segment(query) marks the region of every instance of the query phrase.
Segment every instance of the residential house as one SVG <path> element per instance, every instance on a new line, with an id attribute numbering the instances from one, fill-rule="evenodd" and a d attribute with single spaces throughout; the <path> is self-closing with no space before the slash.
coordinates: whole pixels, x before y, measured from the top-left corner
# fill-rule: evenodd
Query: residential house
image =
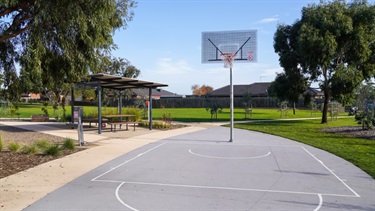
<path id="1" fill-rule="evenodd" d="M 184 98 L 182 97 L 184 96 L 173 93 L 163 89 L 152 89 L 151 93 L 153 99 L 157 99 L 174 98 Z M 133 94 L 133 98 L 141 98 L 149 95 L 149 90 L 147 89 L 132 89 Z"/>
<path id="2" fill-rule="evenodd" d="M 21 100 L 23 100 L 27 102 L 30 100 L 37 100 L 41 99 L 41 95 L 38 93 L 22 93 L 21 96 Z"/>
<path id="3" fill-rule="evenodd" d="M 315 88 L 313 88 L 309 87 L 306 91 L 305 93 L 310 95 L 312 98 L 317 99 L 323 99 L 324 97 L 324 92 L 321 91 Z"/>
<path id="4" fill-rule="evenodd" d="M 268 91 L 267 91 L 271 84 L 271 82 L 258 82 L 253 84 L 245 85 L 233 85 L 233 93 L 234 97 L 242 97 L 246 94 L 251 94 L 251 97 L 268 97 Z M 215 90 L 207 94 L 208 97 L 229 97 L 230 93 L 230 85 L 228 85 L 221 88 Z"/>

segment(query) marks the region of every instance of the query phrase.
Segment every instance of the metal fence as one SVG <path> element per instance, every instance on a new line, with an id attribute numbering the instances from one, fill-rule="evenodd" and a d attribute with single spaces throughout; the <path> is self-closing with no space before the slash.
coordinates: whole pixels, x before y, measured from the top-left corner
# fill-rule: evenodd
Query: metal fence
<path id="1" fill-rule="evenodd" d="M 208 107 L 213 104 L 217 105 L 219 107 L 226 108 L 230 108 L 230 97 L 226 98 L 177 98 L 157 99 L 153 99 L 152 104 L 153 108 L 204 108 Z M 280 108 L 280 101 L 276 98 L 264 97 L 251 98 L 251 104 L 253 108 Z M 139 99 L 123 99 L 122 103 L 124 107 L 129 107 L 139 105 Z M 234 107 L 239 108 L 244 108 L 244 101 L 242 97 L 234 98 Z M 75 106 L 96 106 L 98 102 L 94 101 L 90 102 L 75 101 Z M 300 99 L 298 103 L 296 103 L 296 108 L 303 109 L 310 109 L 310 105 L 305 105 L 303 99 Z M 118 99 L 110 99 L 106 105 L 115 107 L 118 106 Z M 321 109 L 322 100 L 317 100 L 318 109 Z M 293 104 L 289 103 L 287 107 L 293 107 Z"/>

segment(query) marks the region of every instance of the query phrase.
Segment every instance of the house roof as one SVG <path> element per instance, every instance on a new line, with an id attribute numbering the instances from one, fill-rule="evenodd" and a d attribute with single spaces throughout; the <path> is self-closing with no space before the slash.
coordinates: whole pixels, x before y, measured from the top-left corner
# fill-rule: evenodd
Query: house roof
<path id="1" fill-rule="evenodd" d="M 322 95 L 323 96 L 324 94 L 325 93 L 315 88 L 308 87 L 306 91 L 306 93 L 310 94 L 312 96 L 318 96 Z"/>
<path id="2" fill-rule="evenodd" d="M 242 96 L 246 93 L 250 93 L 253 96 L 268 96 L 267 90 L 271 84 L 271 82 L 258 82 L 260 83 L 255 83 L 247 85 L 233 85 L 233 92 L 234 96 Z M 225 97 L 230 95 L 230 85 L 228 85 L 221 88 L 215 90 L 207 94 L 211 96 Z"/>
<path id="3" fill-rule="evenodd" d="M 163 89 L 153 89 L 152 92 L 152 96 L 160 96 L 162 98 L 177 97 L 181 97 L 181 96 Z M 137 95 L 143 95 L 147 96 L 149 94 L 148 90 L 144 89 L 132 89 L 133 93 Z"/>

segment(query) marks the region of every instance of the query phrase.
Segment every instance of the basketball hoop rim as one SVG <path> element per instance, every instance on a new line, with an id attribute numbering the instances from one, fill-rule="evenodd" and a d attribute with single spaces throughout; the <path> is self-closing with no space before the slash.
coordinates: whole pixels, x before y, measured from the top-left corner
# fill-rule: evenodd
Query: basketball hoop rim
<path id="1" fill-rule="evenodd" d="M 234 61 L 236 57 L 236 53 L 221 53 L 221 56 L 220 54 L 222 61 L 223 59 L 225 69 L 226 68 L 230 68 L 228 67 L 232 68 L 233 64 L 233 60 Z"/>
<path id="2" fill-rule="evenodd" d="M 231 56 L 235 57 L 236 55 L 236 53 L 222 53 L 221 56 Z"/>

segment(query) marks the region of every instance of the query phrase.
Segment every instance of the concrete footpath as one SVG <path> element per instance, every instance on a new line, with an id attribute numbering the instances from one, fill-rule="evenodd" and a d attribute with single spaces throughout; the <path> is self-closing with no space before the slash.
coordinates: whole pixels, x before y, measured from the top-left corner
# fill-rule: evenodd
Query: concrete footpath
<path id="1" fill-rule="evenodd" d="M 216 125 L 210 124 L 193 124 L 192 126 L 166 131 L 150 130 L 137 127 L 136 131 L 121 131 L 114 133 L 106 131 L 99 135 L 96 130 L 84 131 L 84 138 L 87 143 L 90 148 L 59 159 L 54 160 L 5 178 L 0 179 L 0 210 L 21 210 L 25 208 L 36 201 L 69 182 L 105 163 L 124 154 L 147 144 L 161 140 L 170 137 L 201 130 Z M 40 132 L 57 136 L 77 139 L 78 135 L 76 130 L 69 129 L 62 123 L 53 122 L 49 123 L 15 122 L 6 121 L 0 123 L 2 124 Z"/>

